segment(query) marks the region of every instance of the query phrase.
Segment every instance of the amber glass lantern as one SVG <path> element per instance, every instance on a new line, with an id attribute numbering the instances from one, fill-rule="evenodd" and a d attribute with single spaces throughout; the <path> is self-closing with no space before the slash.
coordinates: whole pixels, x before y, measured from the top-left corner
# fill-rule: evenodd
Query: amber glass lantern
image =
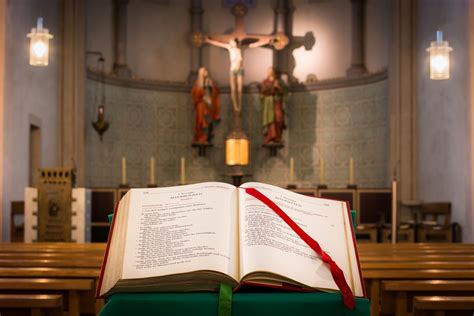
<path id="1" fill-rule="evenodd" d="M 29 64 L 33 66 L 47 66 L 49 61 L 49 40 L 53 38 L 53 35 L 49 34 L 49 30 L 43 27 L 43 18 L 39 17 L 37 20 L 37 28 L 32 28 L 31 33 L 27 34 L 27 37 L 30 38 Z"/>
<path id="2" fill-rule="evenodd" d="M 243 166 L 248 165 L 249 161 L 249 140 L 245 137 L 241 137 L 239 138 L 235 137 L 231 134 L 226 140 L 226 164 L 230 166 Z"/>

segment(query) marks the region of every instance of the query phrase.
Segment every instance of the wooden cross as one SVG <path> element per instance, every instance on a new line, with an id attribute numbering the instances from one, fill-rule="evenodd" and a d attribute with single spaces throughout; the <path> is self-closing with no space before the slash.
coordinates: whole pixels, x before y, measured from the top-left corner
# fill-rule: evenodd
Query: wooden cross
<path id="1" fill-rule="evenodd" d="M 288 43 L 288 38 L 284 33 L 280 32 L 271 35 L 253 34 L 246 34 L 244 26 L 244 18 L 248 11 L 247 7 L 241 3 L 236 3 L 231 9 L 231 13 L 234 15 L 235 19 L 234 29 L 232 33 L 228 34 L 214 35 L 208 36 L 217 41 L 227 43 L 233 39 L 237 39 L 245 45 L 256 42 L 266 42 L 272 45 L 275 49 L 280 50 L 284 48 Z M 193 44 L 198 47 L 205 43 L 206 35 L 201 33 L 193 34 Z"/>
<path id="2" fill-rule="evenodd" d="M 230 63 L 230 82 L 231 98 L 234 110 L 234 122 L 235 129 L 240 129 L 240 118 L 242 100 L 243 78 L 243 57 L 242 50 L 248 47 L 253 48 L 267 46 L 272 46 L 278 50 L 282 50 L 288 43 L 288 39 L 284 33 L 278 32 L 271 35 L 247 34 L 244 29 L 244 18 L 247 12 L 247 7 L 241 3 L 238 3 L 232 7 L 231 11 L 235 18 L 235 25 L 234 30 L 231 34 L 227 34 L 210 36 L 206 36 L 202 34 L 193 34 L 193 40 L 194 44 L 199 47 L 204 43 L 227 49 L 229 51 Z"/>

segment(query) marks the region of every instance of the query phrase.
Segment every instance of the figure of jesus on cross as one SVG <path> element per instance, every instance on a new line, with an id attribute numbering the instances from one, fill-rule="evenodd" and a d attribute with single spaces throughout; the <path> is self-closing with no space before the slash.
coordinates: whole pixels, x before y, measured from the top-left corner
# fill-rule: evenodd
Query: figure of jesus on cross
<path id="1" fill-rule="evenodd" d="M 239 112 L 241 111 L 241 106 L 242 102 L 241 98 L 242 94 L 243 80 L 244 71 L 243 66 L 243 51 L 246 47 L 242 45 L 239 38 L 235 38 L 231 39 L 228 43 L 218 41 L 208 37 L 204 41 L 212 45 L 224 48 L 228 50 L 230 59 L 230 71 L 229 76 L 232 102 L 234 107 L 234 111 Z M 260 47 L 269 44 L 270 39 L 265 38 L 249 44 L 248 47 L 253 48 Z"/>
<path id="2" fill-rule="evenodd" d="M 282 33 L 277 33 L 273 35 L 268 35 L 246 34 L 244 28 L 243 19 L 247 12 L 246 6 L 238 2 L 232 9 L 232 13 L 235 17 L 235 26 L 234 30 L 231 34 L 212 36 L 203 36 L 195 37 L 195 43 L 198 46 L 204 42 L 215 46 L 227 49 L 229 53 L 230 61 L 230 85 L 232 102 L 235 114 L 239 116 L 242 109 L 242 94 L 244 70 L 243 67 L 243 50 L 246 48 L 255 48 L 270 45 L 279 50 L 283 49 L 288 43 L 288 38 Z"/>

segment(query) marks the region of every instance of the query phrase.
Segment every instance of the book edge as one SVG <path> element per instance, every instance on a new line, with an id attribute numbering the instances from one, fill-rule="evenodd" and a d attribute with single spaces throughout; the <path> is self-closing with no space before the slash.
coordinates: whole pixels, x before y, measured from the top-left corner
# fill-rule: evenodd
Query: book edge
<path id="1" fill-rule="evenodd" d="M 345 201 L 346 206 L 346 210 L 348 214 L 349 218 L 351 222 L 351 226 L 350 224 L 351 230 L 352 236 L 351 236 L 354 248 L 354 250 L 356 257 L 358 270 L 363 294 L 363 298 L 367 298 L 367 295 L 365 287 L 365 283 L 363 278 L 361 269 L 360 265 L 360 261 L 358 251 L 355 235 L 354 227 L 354 223 L 352 223 L 352 219 L 350 207 L 349 202 Z"/>
<path id="2" fill-rule="evenodd" d="M 103 279 L 107 263 L 108 256 L 111 242 L 114 229 L 117 217 L 118 208 L 119 208 L 120 201 L 116 204 L 115 209 L 113 215 L 112 224 L 111 224 L 106 247 L 99 277 L 96 290 L 96 298 L 102 298 L 104 297 L 100 295 L 101 286 L 102 288 Z"/>

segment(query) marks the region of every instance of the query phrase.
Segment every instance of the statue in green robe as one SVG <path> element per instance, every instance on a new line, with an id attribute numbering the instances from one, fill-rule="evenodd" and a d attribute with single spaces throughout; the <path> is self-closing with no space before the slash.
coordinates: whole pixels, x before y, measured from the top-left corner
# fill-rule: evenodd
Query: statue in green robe
<path id="1" fill-rule="evenodd" d="M 264 144 L 282 144 L 282 133 L 285 128 L 284 113 L 284 104 L 286 101 L 288 88 L 285 82 L 281 78 L 277 78 L 274 68 L 270 67 L 267 73 L 267 78 L 262 81 L 259 86 L 263 117 Z"/>

